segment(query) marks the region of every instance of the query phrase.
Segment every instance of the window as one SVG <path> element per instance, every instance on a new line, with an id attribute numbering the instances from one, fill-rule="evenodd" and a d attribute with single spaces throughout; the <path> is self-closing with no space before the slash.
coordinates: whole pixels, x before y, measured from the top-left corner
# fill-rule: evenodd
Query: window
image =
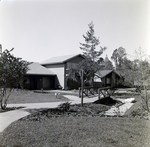
<path id="1" fill-rule="evenodd" d="M 106 78 L 106 84 L 110 84 L 111 83 L 111 79 L 110 78 Z"/>

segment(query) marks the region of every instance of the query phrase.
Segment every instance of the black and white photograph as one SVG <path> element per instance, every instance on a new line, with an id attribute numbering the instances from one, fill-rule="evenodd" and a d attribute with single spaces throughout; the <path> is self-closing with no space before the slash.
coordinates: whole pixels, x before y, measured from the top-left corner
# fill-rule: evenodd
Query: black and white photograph
<path id="1" fill-rule="evenodd" d="M 0 147 L 150 147 L 150 0 L 0 0 Z"/>

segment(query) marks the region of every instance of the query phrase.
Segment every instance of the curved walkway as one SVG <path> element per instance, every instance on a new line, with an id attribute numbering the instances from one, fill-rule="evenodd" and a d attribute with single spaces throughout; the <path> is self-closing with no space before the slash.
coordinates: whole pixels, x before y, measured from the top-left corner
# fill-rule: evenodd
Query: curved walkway
<path id="1" fill-rule="evenodd" d="M 30 113 L 25 110 L 28 109 L 32 109 L 49 108 L 55 108 L 60 104 L 66 102 L 64 101 L 60 102 L 56 102 L 46 103 L 34 103 L 18 104 L 8 104 L 8 107 L 24 107 L 18 110 L 16 110 L 0 113 L 0 132 L 1 132 L 9 125 L 13 122 L 17 120 L 30 114 Z M 71 104 L 77 104 L 81 103 L 81 99 L 79 97 L 71 95 L 62 95 L 64 96 L 69 99 L 70 99 Z M 124 101 L 125 104 L 120 107 L 120 109 L 122 113 L 122 115 L 124 114 L 126 110 L 130 108 L 132 106 L 128 101 L 126 102 Z M 84 98 L 83 101 L 84 103 L 88 103 L 93 102 L 99 99 L 98 98 L 96 95 L 96 97 L 90 98 Z M 114 115 L 114 111 L 116 111 L 117 110 L 113 110 L 117 108 L 112 108 L 104 113 L 107 115 L 111 115 L 110 116 Z M 133 100 L 131 97 L 130 101 Z"/>
<path id="2" fill-rule="evenodd" d="M 32 109 L 49 108 L 55 108 L 60 104 L 66 102 L 64 101 L 60 102 L 56 102 L 46 103 L 33 103 L 17 104 L 8 104 L 7 107 L 23 107 L 23 108 L 16 110 L 0 113 L 0 132 L 1 132 L 9 125 L 13 122 L 17 120 L 30 114 L 30 113 L 24 110 L 28 109 Z M 67 98 L 70 99 L 72 105 L 73 104 L 77 104 L 81 103 L 81 99 L 79 97 L 71 95 L 63 95 Z M 98 99 L 96 98 L 98 97 L 93 97 L 95 98 L 84 98 L 84 103 L 93 102 Z"/>

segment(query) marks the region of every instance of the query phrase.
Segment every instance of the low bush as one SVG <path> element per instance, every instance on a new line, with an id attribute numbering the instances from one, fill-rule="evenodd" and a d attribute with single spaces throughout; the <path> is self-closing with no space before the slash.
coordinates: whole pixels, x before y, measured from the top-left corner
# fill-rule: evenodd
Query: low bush
<path id="1" fill-rule="evenodd" d="M 66 103 L 62 103 L 57 107 L 64 112 L 68 111 L 70 108 L 71 102 L 64 102 Z"/>

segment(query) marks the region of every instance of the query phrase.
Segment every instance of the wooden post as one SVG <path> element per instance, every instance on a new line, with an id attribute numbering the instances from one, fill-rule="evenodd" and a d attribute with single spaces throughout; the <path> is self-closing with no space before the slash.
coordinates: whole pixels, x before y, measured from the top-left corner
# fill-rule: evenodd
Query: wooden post
<path id="1" fill-rule="evenodd" d="M 81 96 L 81 88 L 79 86 L 79 99 Z"/>
<path id="2" fill-rule="evenodd" d="M 145 84 L 144 88 L 145 86 L 145 100 L 148 113 L 149 111 L 149 107 L 147 95 L 147 86 Z"/>
<path id="3" fill-rule="evenodd" d="M 83 84 L 84 86 L 83 80 L 83 76 L 84 72 L 85 71 L 81 70 L 81 106 L 83 106 Z"/>
<path id="4" fill-rule="evenodd" d="M 98 87 L 98 98 L 100 101 L 100 89 Z"/>

